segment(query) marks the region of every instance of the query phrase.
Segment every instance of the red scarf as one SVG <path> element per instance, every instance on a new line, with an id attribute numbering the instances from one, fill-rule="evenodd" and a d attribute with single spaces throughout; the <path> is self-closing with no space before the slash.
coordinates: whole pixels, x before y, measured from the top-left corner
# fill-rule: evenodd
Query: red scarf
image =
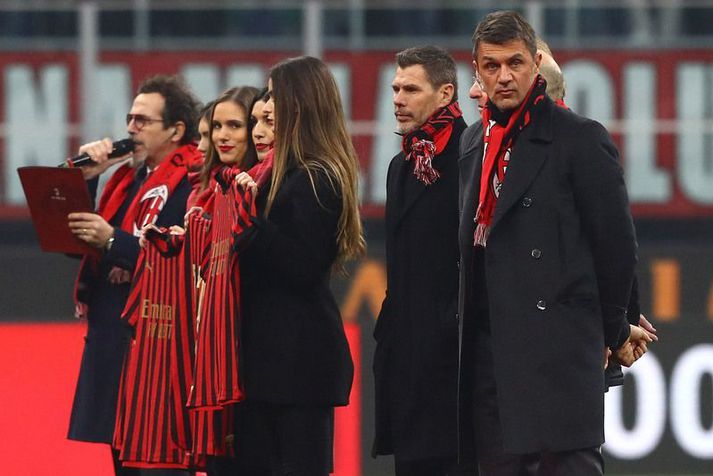
<path id="1" fill-rule="evenodd" d="M 519 133 L 530 123 L 532 109 L 540 104 L 545 95 L 546 83 L 539 74 L 534 81 L 527 95 L 520 105 L 511 115 L 505 128 L 491 118 L 493 105 L 490 101 L 483 110 L 484 140 L 484 149 L 480 182 L 479 200 L 476 215 L 476 227 L 473 245 L 485 247 L 489 234 L 493 216 L 504 180 L 513 144 Z"/>
<path id="2" fill-rule="evenodd" d="M 414 176 L 426 185 L 431 185 L 440 177 L 440 173 L 432 166 L 433 157 L 440 154 L 446 146 L 450 138 L 454 121 L 463 115 L 458 104 L 455 100 L 449 105 L 438 110 L 419 128 L 404 135 L 402 142 L 402 147 L 406 161 L 414 160 Z"/>
<path id="3" fill-rule="evenodd" d="M 192 143 L 180 147 L 164 158 L 157 169 L 150 174 L 137 192 L 127 209 L 119 228 L 135 236 L 139 236 L 142 226 L 155 223 L 164 205 L 177 186 L 188 172 L 201 164 L 203 156 Z M 100 199 L 97 211 L 108 223 L 114 217 L 125 200 L 134 181 L 136 169 L 127 164 L 119 168 L 108 181 Z M 88 309 L 84 295 L 95 276 L 86 276 L 88 262 L 91 269 L 96 269 L 97 259 L 85 255 L 80 266 L 74 290 L 76 317 L 87 317 Z"/>
<path id="4" fill-rule="evenodd" d="M 167 156 L 153 172 L 148 177 L 137 192 L 127 210 L 120 226 L 121 229 L 135 236 L 140 236 L 140 232 L 144 225 L 155 223 L 158 216 L 168 198 L 186 174 L 202 162 L 203 156 L 192 143 L 180 147 Z M 107 183 L 99 203 L 97 211 L 106 221 L 110 221 L 122 205 L 134 180 L 134 169 L 128 165 L 124 165 L 115 172 Z"/>

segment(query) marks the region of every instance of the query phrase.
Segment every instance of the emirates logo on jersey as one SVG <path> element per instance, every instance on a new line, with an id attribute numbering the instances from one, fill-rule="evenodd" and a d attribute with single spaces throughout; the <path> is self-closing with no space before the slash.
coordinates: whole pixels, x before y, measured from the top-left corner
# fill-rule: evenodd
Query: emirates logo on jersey
<path id="1" fill-rule="evenodd" d="M 168 187 L 165 185 L 161 185 L 146 191 L 139 201 L 139 207 L 137 216 L 141 222 L 134 222 L 134 235 L 138 237 L 141 233 L 141 229 L 148 224 L 155 224 L 156 220 L 167 200 L 168 196 Z"/>

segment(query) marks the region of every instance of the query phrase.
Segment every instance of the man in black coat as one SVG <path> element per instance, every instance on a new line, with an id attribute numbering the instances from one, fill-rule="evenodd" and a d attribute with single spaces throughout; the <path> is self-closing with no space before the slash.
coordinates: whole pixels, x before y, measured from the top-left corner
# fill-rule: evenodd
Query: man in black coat
<path id="1" fill-rule="evenodd" d="M 146 79 L 140 86 L 127 118 L 127 132 L 135 143 L 132 162 L 117 169 L 107 183 L 96 213 L 74 213 L 69 215 L 69 225 L 75 235 L 98 250 L 99 259 L 85 259 L 77 285 L 77 317 L 87 317 L 88 327 L 70 422 L 68 439 L 111 444 L 114 433 L 118 394 L 122 365 L 133 331 L 120 319 L 130 291 L 130 279 L 139 254 L 139 234 L 143 225 L 150 223 L 160 226 L 182 225 L 191 188 L 187 178 L 188 167 L 200 160 L 201 155 L 193 144 L 197 134 L 198 103 L 183 81 L 171 76 L 157 76 Z M 118 162 L 125 161 L 127 156 L 111 159 L 112 140 L 104 139 L 80 146 L 79 152 L 88 154 L 95 163 L 82 169 L 93 196 L 96 191 L 97 177 Z M 113 450 L 115 474 L 139 474 L 139 470 L 122 467 L 117 452 Z M 150 470 L 151 474 L 185 474 L 177 470 Z"/>
<path id="2" fill-rule="evenodd" d="M 537 74 L 541 56 L 537 52 L 534 31 L 518 13 L 497 11 L 487 16 L 478 26 L 474 35 L 474 65 L 489 100 L 484 112 L 483 138 L 465 149 L 460 160 L 461 214 L 460 224 L 461 274 L 459 311 L 461 315 L 461 396 L 472 394 L 472 420 L 466 421 L 466 401 L 462 400 L 461 424 L 473 428 L 481 475 L 560 474 L 595 475 L 604 472 L 599 447 L 603 440 L 604 362 L 609 348 L 620 363 L 628 365 L 643 354 L 650 339 L 641 328 L 628 325 L 626 312 L 636 259 L 636 242 L 617 150 L 602 126 L 555 105 L 545 94 L 546 82 Z"/>
<path id="3" fill-rule="evenodd" d="M 451 56 L 440 48 L 428 46 L 408 49 L 397 54 L 397 70 L 392 84 L 395 112 L 399 133 L 403 136 L 402 151 L 391 160 L 387 176 L 386 229 L 387 291 L 374 333 L 377 344 L 374 360 L 376 395 L 376 436 L 372 454 L 394 454 L 397 475 L 445 475 L 455 461 L 457 449 L 456 416 L 457 369 L 458 213 L 458 177 L 457 166 L 459 137 L 466 126 L 457 103 L 456 66 Z"/>

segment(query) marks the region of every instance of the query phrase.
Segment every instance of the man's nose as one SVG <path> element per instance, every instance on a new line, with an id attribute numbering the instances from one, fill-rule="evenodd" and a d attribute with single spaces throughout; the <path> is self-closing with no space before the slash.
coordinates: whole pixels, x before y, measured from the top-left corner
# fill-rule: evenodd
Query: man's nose
<path id="1" fill-rule="evenodd" d="M 403 106 L 404 104 L 403 95 L 400 90 L 399 92 L 394 92 L 393 97 L 393 103 L 398 106 Z"/>
<path id="2" fill-rule="evenodd" d="M 471 87 L 469 91 L 469 97 L 472 99 L 478 99 L 482 96 L 483 92 L 481 86 L 476 83 L 474 83 Z"/>
<path id="3" fill-rule="evenodd" d="M 506 83 L 511 81 L 513 77 L 511 69 L 506 65 L 502 65 L 499 72 L 498 81 L 502 83 Z"/>

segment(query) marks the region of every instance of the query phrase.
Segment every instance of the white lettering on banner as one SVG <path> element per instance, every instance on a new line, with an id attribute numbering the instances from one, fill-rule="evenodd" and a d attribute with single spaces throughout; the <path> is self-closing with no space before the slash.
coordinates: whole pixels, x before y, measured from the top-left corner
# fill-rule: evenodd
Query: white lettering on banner
<path id="1" fill-rule="evenodd" d="M 220 94 L 221 88 L 221 82 L 220 67 L 209 63 L 203 64 L 198 64 L 192 63 L 184 65 L 181 69 L 181 73 L 184 78 L 198 98 L 204 103 L 214 99 Z"/>
<path id="2" fill-rule="evenodd" d="M 97 93 L 96 104 L 96 109 L 93 114 L 96 119 L 96 123 L 90 125 L 89 134 L 90 140 L 96 140 L 107 136 L 115 140 L 127 137 L 125 118 L 133 99 L 134 92 L 131 85 L 131 75 L 129 69 L 123 65 L 103 65 L 98 68 L 96 76 L 98 83 L 94 89 Z M 113 173 L 111 169 L 99 176 L 99 183 L 96 197 L 100 197 L 106 183 Z M 69 151 L 68 155 L 73 155 L 78 151 Z M 57 155 L 61 161 L 61 152 Z"/>
<path id="3" fill-rule="evenodd" d="M 686 196 L 693 201 L 703 204 L 713 204 L 713 132 L 708 124 L 713 120 L 713 115 L 710 105 L 713 100 L 713 67 L 699 63 L 684 63 L 678 66 L 676 86 L 676 99 L 679 121 L 677 147 L 677 169 L 681 188 Z"/>
<path id="4" fill-rule="evenodd" d="M 653 65 L 646 63 L 631 63 L 624 68 L 624 88 L 626 92 L 623 96 L 625 125 L 623 154 L 625 171 L 629 196 L 633 202 L 664 203 L 672 199 L 671 176 L 664 171 L 657 168 L 657 152 L 654 125 L 656 114 L 656 97 L 655 71 Z"/>
<path id="5" fill-rule="evenodd" d="M 713 458 L 713 428 L 705 428 L 701 419 L 701 405 L 713 405 L 711 401 L 701 402 L 701 382 L 705 375 L 713 378 L 713 344 L 699 344 L 688 349 L 680 356 L 673 370 L 670 387 L 671 395 L 671 402 L 670 409 L 673 434 L 683 449 L 690 454 L 698 458 L 706 459 Z"/>
<path id="6" fill-rule="evenodd" d="M 96 106 L 97 110 L 95 117 L 98 123 L 92 125 L 91 138 L 97 138 L 109 137 L 116 140 L 127 136 L 125 119 L 132 102 L 134 91 L 132 90 L 131 75 L 127 67 L 123 65 L 102 65 L 97 72 L 98 85 L 97 90 L 98 94 Z"/>
<path id="7" fill-rule="evenodd" d="M 605 414 L 605 427 L 606 443 L 602 448 L 619 459 L 630 460 L 642 458 L 653 452 L 658 445 L 664 432 L 666 420 L 666 396 L 665 377 L 660 364 L 653 352 L 649 352 L 630 368 L 624 370 L 629 379 L 633 377 L 636 388 L 636 414 L 634 427 L 630 430 L 625 427 L 623 419 L 623 396 L 622 387 L 612 387 L 605 396 L 606 409 Z"/>
<path id="8" fill-rule="evenodd" d="M 335 79 L 340 95 L 342 101 L 345 118 L 348 120 L 352 120 L 352 101 L 351 103 L 352 90 L 350 78 L 351 74 L 351 69 L 349 65 L 341 63 L 329 63 L 329 68 Z"/>
<path id="9" fill-rule="evenodd" d="M 394 64 L 386 63 L 381 66 L 379 73 L 378 89 L 374 95 L 376 100 L 375 117 L 377 125 L 372 150 L 369 182 L 370 188 L 369 198 L 371 202 L 379 204 L 385 203 L 386 197 L 386 180 L 389 164 L 392 157 L 399 152 L 401 137 L 396 134 L 397 126 L 394 114 L 393 93 L 391 86 L 396 70 Z"/>
<path id="10" fill-rule="evenodd" d="M 267 80 L 265 76 L 265 69 L 261 65 L 255 64 L 235 64 L 228 68 L 226 76 L 226 87 L 241 86 L 252 86 L 261 89 L 267 86 Z M 214 99 L 217 95 L 213 97 Z"/>
<path id="11" fill-rule="evenodd" d="M 577 60 L 566 63 L 562 68 L 567 87 L 566 100 L 569 107 L 578 114 L 584 116 L 592 118 L 607 126 L 607 122 L 614 118 L 613 110 L 614 98 L 614 88 L 609 74 L 604 67 L 593 61 L 585 60 Z"/>
<path id="12" fill-rule="evenodd" d="M 67 121 L 68 117 L 68 69 L 66 65 L 52 64 L 39 68 L 36 77 L 33 67 L 22 64 L 13 64 L 6 67 L 4 71 L 5 135 L 4 174 L 5 201 L 12 204 L 24 204 L 23 190 L 15 172 L 16 167 L 31 165 L 55 165 L 61 161 L 67 149 L 68 139 Z"/>
<path id="13" fill-rule="evenodd" d="M 676 65 L 674 91 L 660 91 L 658 84 L 660 62 L 631 60 L 621 66 L 621 76 L 611 72 L 603 64 L 591 59 L 568 61 L 563 68 L 568 88 L 567 103 L 575 112 L 599 120 L 615 134 L 620 133 L 624 167 L 632 204 L 676 206 L 690 204 L 708 206 L 713 204 L 713 114 L 709 105 L 713 99 L 713 66 L 706 62 L 683 62 Z M 4 152 L 2 160 L 5 204 L 22 204 L 25 197 L 14 172 L 15 167 L 34 164 L 53 165 L 77 151 L 69 150 L 70 139 L 80 138 L 79 117 L 69 120 L 69 100 L 82 94 L 70 95 L 69 67 L 63 64 L 34 65 L 11 63 L 4 67 Z M 383 205 L 385 201 L 385 183 L 390 158 L 399 151 L 400 143 L 393 114 L 391 83 L 395 67 L 390 60 L 380 65 L 374 99 L 374 112 L 371 118 L 363 117 L 365 106 L 351 104 L 354 84 L 361 85 L 360 78 L 352 78 L 357 66 L 348 62 L 329 64 L 341 91 L 345 111 L 356 137 L 373 135 L 369 150 L 358 150 L 359 154 L 370 153 L 371 157 L 362 157 L 360 196 L 365 205 Z M 102 65 L 98 71 L 96 118 L 87 126 L 92 136 L 117 138 L 125 134 L 123 118 L 133 96 L 130 60 L 125 63 Z M 265 83 L 267 67 L 257 63 L 236 63 L 224 68 L 207 61 L 203 63 L 186 63 L 180 70 L 202 101 L 213 99 L 228 86 L 250 84 L 260 87 Z M 459 96 L 466 123 L 471 124 L 478 119 L 477 106 L 468 97 L 472 74 L 470 63 L 458 62 Z M 659 94 L 675 95 L 676 118 L 658 119 Z M 669 143 L 675 143 L 675 158 L 664 156 L 658 147 L 660 134 L 676 134 Z M 621 112 L 615 112 L 618 91 L 614 81 L 621 81 Z M 362 108 L 355 121 L 352 112 L 355 106 Z M 681 195 L 682 203 L 673 203 L 674 193 Z M 672 169 L 659 163 L 674 164 Z"/>

